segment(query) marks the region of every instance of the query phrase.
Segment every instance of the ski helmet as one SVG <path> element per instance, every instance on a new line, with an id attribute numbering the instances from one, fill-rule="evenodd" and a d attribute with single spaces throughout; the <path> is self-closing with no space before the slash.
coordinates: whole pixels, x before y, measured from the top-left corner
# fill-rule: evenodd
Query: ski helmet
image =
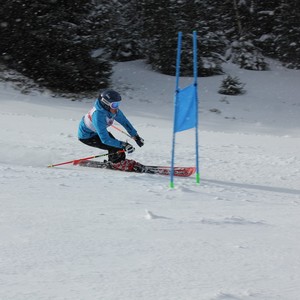
<path id="1" fill-rule="evenodd" d="M 102 92 L 101 92 L 98 99 L 101 103 L 104 108 L 108 110 L 112 109 L 116 109 L 118 108 L 120 103 L 122 100 L 121 95 L 117 92 L 113 90 L 106 90 Z"/>

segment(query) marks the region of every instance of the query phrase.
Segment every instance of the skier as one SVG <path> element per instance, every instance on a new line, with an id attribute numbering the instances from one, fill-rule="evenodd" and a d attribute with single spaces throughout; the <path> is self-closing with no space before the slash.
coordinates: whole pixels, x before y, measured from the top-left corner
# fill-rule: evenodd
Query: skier
<path id="1" fill-rule="evenodd" d="M 106 129 L 113 124 L 114 120 L 118 121 L 126 130 L 130 136 L 134 139 L 138 146 L 141 147 L 144 145 L 144 139 L 139 136 L 136 130 L 128 120 L 119 108 L 122 99 L 120 94 L 113 90 L 108 89 L 100 93 L 94 104 L 94 107 L 84 116 L 80 122 L 78 130 L 78 139 L 83 143 L 90 146 L 106 150 L 109 152 L 108 159 L 109 163 L 115 168 L 128 171 L 132 170 L 137 163 L 133 160 L 126 159 L 125 152 L 130 153 L 134 152 L 135 148 L 127 142 L 124 142 L 117 139 Z M 122 152 L 118 152 L 121 150 L 125 150 Z"/>

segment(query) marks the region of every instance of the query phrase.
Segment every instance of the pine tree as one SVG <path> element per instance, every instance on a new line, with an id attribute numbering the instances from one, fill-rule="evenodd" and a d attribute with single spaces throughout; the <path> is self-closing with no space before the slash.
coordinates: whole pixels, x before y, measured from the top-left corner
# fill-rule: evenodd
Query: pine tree
<path id="1" fill-rule="evenodd" d="M 223 12 L 226 12 L 226 22 L 224 22 L 224 27 L 227 34 L 227 38 L 231 41 L 226 52 L 226 59 L 238 64 L 242 68 L 250 70 L 264 70 L 268 69 L 268 65 L 265 60 L 260 50 L 255 43 L 255 39 L 254 28 L 258 28 L 256 16 L 256 8 L 254 0 L 246 0 L 242 1 L 232 0 L 227 0 L 222 4 Z"/>
<path id="2" fill-rule="evenodd" d="M 238 77 L 233 77 L 229 75 L 222 81 L 220 88 L 218 92 L 221 94 L 230 95 L 237 95 L 242 94 L 245 92 L 243 88 L 246 85 L 241 83 Z"/>
<path id="3" fill-rule="evenodd" d="M 260 49 L 263 54 L 281 60 L 287 67 L 296 68 L 300 68 L 300 45 L 298 41 L 300 40 L 300 28 L 299 24 L 300 12 L 300 8 L 296 1 L 280 0 L 261 1 L 259 0 L 243 0 L 243 5 L 240 5 L 240 10 L 243 29 L 243 33 L 242 38 L 251 42 L 257 54 Z M 257 58 L 261 61 L 261 56 Z M 264 69 L 263 65 L 260 69 Z"/>
<path id="4" fill-rule="evenodd" d="M 85 44 L 82 38 L 84 31 L 85 16 L 90 8 L 88 0 L 63 1 L 55 0 L 50 1 L 44 0 L 38 2 L 33 0 L 22 1 L 18 0 L 5 0 L 0 16 L 2 20 L 2 28 L 0 37 L 2 41 L 1 48 L 2 57 L 7 65 L 17 70 L 38 82 L 42 85 L 51 89 L 74 92 L 78 92 L 97 89 L 108 85 L 108 81 L 111 71 L 111 65 L 106 61 L 96 61 L 90 57 L 89 49 Z"/>
<path id="5" fill-rule="evenodd" d="M 175 68 L 176 50 L 177 44 L 176 40 L 177 36 L 175 25 L 176 16 L 172 9 L 168 7 L 169 1 L 167 0 L 142 0 L 141 5 L 142 9 L 141 14 L 143 23 L 142 34 L 144 47 L 143 51 L 147 59 L 147 61 L 153 68 L 153 69 L 165 74 L 175 74 Z"/>
<path id="6" fill-rule="evenodd" d="M 292 68 L 300 69 L 300 7 L 298 1 L 287 1 L 281 0 L 276 13 L 274 32 L 276 38 L 275 43 L 275 52 L 279 58 L 287 67 Z"/>
<path id="7" fill-rule="evenodd" d="M 192 49 L 192 31 L 196 30 L 198 33 L 198 47 L 199 51 L 198 60 L 198 72 L 199 76 L 206 76 L 222 73 L 221 62 L 225 47 L 225 43 L 223 39 L 223 35 L 210 29 L 212 27 L 213 22 L 209 23 L 209 18 L 204 8 L 210 5 L 210 1 L 184 0 L 186 1 L 164 0 L 141 0 L 143 24 L 143 36 L 145 48 L 144 52 L 148 61 L 154 69 L 159 71 L 165 74 L 174 75 L 176 67 L 177 34 L 179 31 L 183 32 L 183 40 L 181 58 L 181 75 L 186 76 L 191 76 L 193 71 L 192 62 L 193 62 Z"/>
<path id="8" fill-rule="evenodd" d="M 142 25 L 139 16 L 139 0 L 120 0 L 115 3 L 115 7 L 117 12 L 117 24 L 107 32 L 108 39 L 107 40 L 107 47 L 111 52 L 111 59 L 118 61 L 125 61 L 137 59 L 143 57 L 142 48 L 140 29 Z"/>
<path id="9" fill-rule="evenodd" d="M 101 48 L 104 56 L 111 60 L 120 61 L 125 61 L 132 60 L 144 57 L 142 51 L 142 45 L 140 33 L 141 24 L 139 14 L 139 0 L 116 0 L 112 2 L 111 0 L 103 0 L 98 2 L 89 17 L 89 29 L 92 34 L 92 44 L 94 48 Z"/>

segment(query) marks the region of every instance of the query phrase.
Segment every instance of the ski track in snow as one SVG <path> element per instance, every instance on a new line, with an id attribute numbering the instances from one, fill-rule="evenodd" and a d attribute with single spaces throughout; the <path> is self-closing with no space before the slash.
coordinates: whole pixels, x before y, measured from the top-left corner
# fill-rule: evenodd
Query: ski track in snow
<path id="1" fill-rule="evenodd" d="M 199 141 L 201 184 L 197 185 L 194 178 L 175 178 L 175 189 L 169 189 L 169 176 L 129 173 L 110 170 L 101 170 L 70 165 L 53 168 L 45 168 L 50 164 L 97 154 L 99 152 L 78 142 L 76 136 L 78 122 L 93 101 L 72 102 L 65 99 L 53 99 L 47 95 L 23 96 L 6 85 L 0 85 L 1 108 L 0 117 L 0 299 L 11 300 L 81 299 L 88 300 L 102 299 L 185 300 L 296 300 L 299 295 L 300 262 L 299 223 L 300 201 L 300 141 L 299 128 L 268 127 L 272 119 L 280 119 L 282 111 L 292 102 L 297 90 L 290 87 L 291 75 L 300 74 L 283 69 L 281 76 L 270 74 L 272 80 L 287 78 L 286 103 L 276 102 L 281 108 L 277 113 L 266 111 L 266 124 L 248 124 L 251 114 L 255 112 L 262 96 L 254 90 L 248 91 L 252 98 L 245 113 L 236 101 L 247 101 L 242 97 L 229 99 L 231 109 L 225 113 L 237 117 L 231 120 L 206 112 L 220 100 L 209 103 L 203 99 L 220 99 L 212 91 L 217 84 L 216 79 L 202 79 Z M 124 110 L 147 142 L 130 157 L 145 164 L 170 165 L 171 157 L 172 111 L 166 110 L 173 103 L 172 98 L 161 104 L 161 99 L 172 94 L 174 78 L 154 73 L 137 62 L 117 64 L 113 83 L 123 89 L 128 106 L 124 105 Z M 176 135 L 176 165 L 189 166 L 194 165 L 194 131 L 188 131 Z M 294 115 L 299 109 L 294 105 L 294 111 L 286 117 L 290 127 L 297 123 Z M 254 85 L 253 72 L 244 72 L 239 75 Z M 266 103 L 272 103 L 276 90 L 276 85 Z M 280 98 L 284 96 L 283 85 L 278 85 Z M 261 81 L 268 84 L 268 73 L 264 73 Z M 116 137 L 125 138 L 115 131 Z M 233 68 L 231 72 L 241 72 Z"/>

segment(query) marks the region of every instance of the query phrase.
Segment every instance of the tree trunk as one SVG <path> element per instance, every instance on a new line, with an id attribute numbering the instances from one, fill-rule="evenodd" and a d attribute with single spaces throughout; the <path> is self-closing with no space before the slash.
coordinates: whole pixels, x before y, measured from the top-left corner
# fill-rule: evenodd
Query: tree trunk
<path id="1" fill-rule="evenodd" d="M 242 35 L 242 26 L 240 17 L 238 8 L 237 1 L 235 0 L 233 0 L 233 5 L 235 13 L 237 25 L 239 37 L 240 36 Z"/>

